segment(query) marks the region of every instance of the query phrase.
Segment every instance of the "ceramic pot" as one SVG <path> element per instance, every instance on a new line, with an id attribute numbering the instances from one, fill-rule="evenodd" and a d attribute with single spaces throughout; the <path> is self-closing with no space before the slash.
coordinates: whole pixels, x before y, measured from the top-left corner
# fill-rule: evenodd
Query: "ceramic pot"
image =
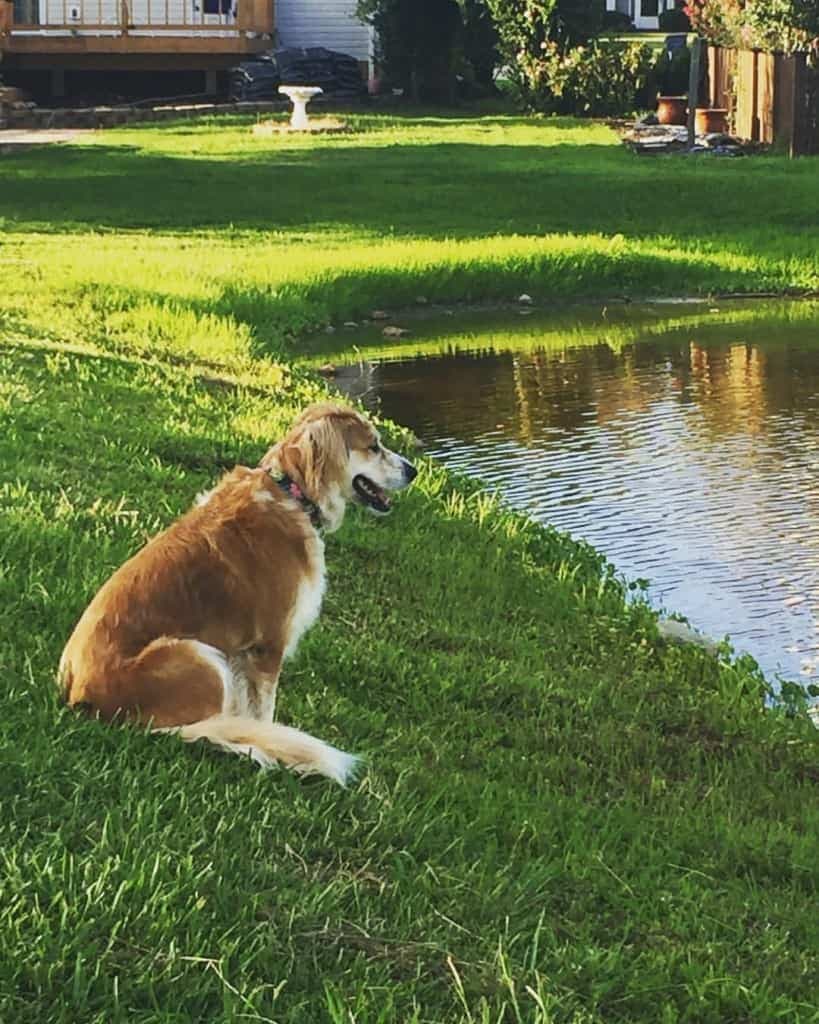
<path id="1" fill-rule="evenodd" d="M 722 133 L 727 133 L 727 109 L 721 108 L 697 108 L 695 116 L 695 127 L 697 134 Z"/>
<path id="2" fill-rule="evenodd" d="M 669 125 L 682 125 L 686 124 L 687 114 L 687 96 L 658 96 L 657 117 L 660 124 Z"/>

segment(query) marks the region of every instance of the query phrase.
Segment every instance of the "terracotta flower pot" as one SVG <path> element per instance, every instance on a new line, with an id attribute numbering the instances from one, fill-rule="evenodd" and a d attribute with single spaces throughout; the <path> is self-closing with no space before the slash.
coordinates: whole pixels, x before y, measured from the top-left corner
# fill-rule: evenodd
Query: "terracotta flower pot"
<path id="1" fill-rule="evenodd" d="M 658 96 L 657 117 L 660 124 L 669 125 L 682 125 L 686 124 L 687 114 L 687 96 Z"/>
<path id="2" fill-rule="evenodd" d="M 698 134 L 721 133 L 727 132 L 727 109 L 721 108 L 697 108 L 695 116 L 695 129 Z"/>

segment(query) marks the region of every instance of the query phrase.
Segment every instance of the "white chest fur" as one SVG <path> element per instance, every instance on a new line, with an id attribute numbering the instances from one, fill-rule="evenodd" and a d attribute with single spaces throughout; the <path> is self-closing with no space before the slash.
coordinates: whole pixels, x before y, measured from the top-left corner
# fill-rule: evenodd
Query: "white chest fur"
<path id="1" fill-rule="evenodd" d="M 308 569 L 299 584 L 296 596 L 288 619 L 287 634 L 284 657 L 288 658 L 294 653 L 302 636 L 313 624 L 319 615 L 326 585 L 324 546 L 322 539 L 317 535 L 308 542 Z"/>

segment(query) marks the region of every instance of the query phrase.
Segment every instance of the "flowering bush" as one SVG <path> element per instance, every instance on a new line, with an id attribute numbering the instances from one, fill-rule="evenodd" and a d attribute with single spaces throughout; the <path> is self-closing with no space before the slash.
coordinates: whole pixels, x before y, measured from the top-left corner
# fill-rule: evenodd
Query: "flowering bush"
<path id="1" fill-rule="evenodd" d="M 752 49 L 795 51 L 810 48 L 819 33 L 819 4 L 814 0 L 689 0 L 685 10 L 690 19 L 692 30 L 710 41 L 720 45 Z"/>

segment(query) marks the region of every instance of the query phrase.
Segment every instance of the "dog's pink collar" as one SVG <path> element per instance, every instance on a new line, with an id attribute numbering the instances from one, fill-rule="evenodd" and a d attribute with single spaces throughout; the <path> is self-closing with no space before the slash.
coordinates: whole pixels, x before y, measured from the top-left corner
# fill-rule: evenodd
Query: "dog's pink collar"
<path id="1" fill-rule="evenodd" d="M 306 496 L 295 480 L 280 471 L 266 469 L 267 473 L 276 483 L 285 494 L 298 502 L 306 513 L 315 529 L 320 530 L 324 525 L 321 511 L 318 505 Z"/>

